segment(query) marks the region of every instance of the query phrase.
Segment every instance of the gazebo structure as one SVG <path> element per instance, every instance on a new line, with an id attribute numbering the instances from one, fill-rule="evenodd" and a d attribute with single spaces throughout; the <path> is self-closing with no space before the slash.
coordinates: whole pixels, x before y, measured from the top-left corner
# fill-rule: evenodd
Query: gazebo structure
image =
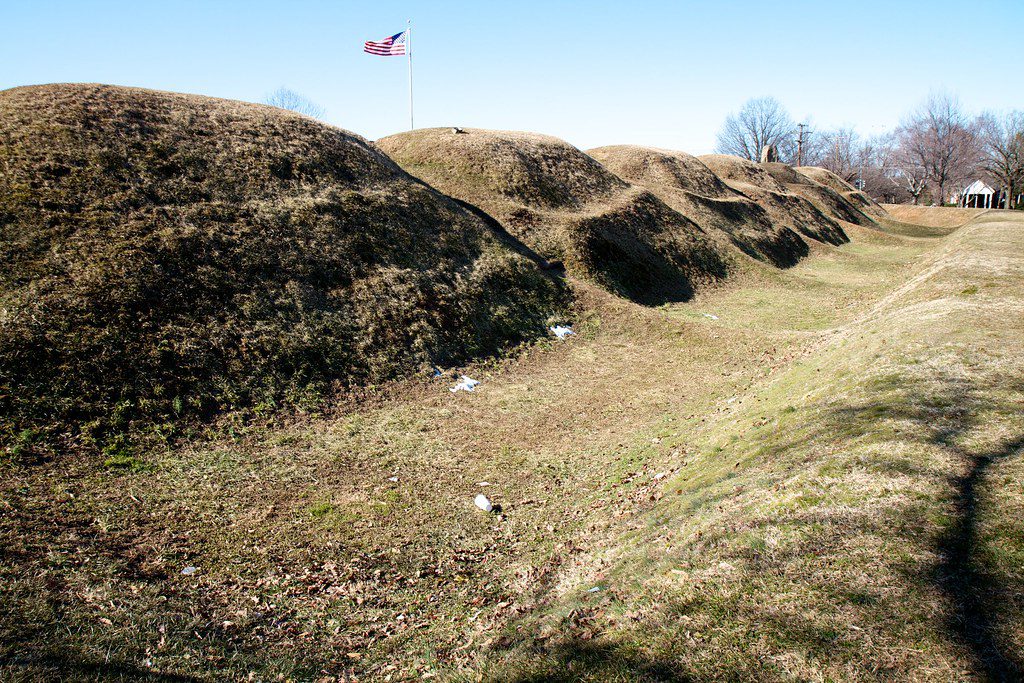
<path id="1" fill-rule="evenodd" d="M 976 180 L 961 192 L 959 204 L 963 207 L 974 208 L 998 208 L 1001 199 L 999 192 L 980 180 Z"/>

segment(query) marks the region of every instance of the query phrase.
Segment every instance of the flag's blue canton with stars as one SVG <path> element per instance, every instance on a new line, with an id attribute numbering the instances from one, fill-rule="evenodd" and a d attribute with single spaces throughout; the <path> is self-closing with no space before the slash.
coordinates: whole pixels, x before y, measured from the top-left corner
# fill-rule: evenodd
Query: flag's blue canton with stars
<path id="1" fill-rule="evenodd" d="M 370 54 L 385 56 L 400 56 L 406 54 L 407 31 L 404 31 L 379 41 L 366 41 L 364 44 L 364 51 Z"/>

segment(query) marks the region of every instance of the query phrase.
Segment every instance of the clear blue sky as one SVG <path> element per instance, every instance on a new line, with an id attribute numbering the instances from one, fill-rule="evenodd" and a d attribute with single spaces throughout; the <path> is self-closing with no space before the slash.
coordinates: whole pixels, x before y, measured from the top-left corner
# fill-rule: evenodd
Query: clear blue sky
<path id="1" fill-rule="evenodd" d="M 854 125 L 865 134 L 891 127 L 933 88 L 954 91 L 971 110 L 1024 108 L 1020 85 L 1024 60 L 1024 0 L 816 0 L 785 2 L 766 0 L 590 2 L 395 2 L 214 0 L 161 2 L 5 0 L 0 8 L 0 88 L 51 82 L 103 82 L 258 101 L 279 86 L 288 86 L 326 107 L 325 120 L 373 139 L 408 127 L 405 59 L 373 57 L 361 51 L 363 40 L 384 38 L 413 20 L 417 126 L 453 125 L 537 131 L 559 136 L 583 148 L 614 143 L 639 143 L 701 153 L 711 151 L 721 120 L 751 96 L 775 95 L 795 117 L 823 126 Z"/>

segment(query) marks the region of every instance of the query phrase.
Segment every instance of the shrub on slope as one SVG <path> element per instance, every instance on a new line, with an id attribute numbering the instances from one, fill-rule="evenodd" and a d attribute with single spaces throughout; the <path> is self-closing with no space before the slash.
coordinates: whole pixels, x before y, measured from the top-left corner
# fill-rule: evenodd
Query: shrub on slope
<path id="1" fill-rule="evenodd" d="M 789 227 L 806 236 L 819 241 L 836 245 L 847 242 L 848 238 L 836 218 L 829 216 L 808 199 L 789 190 L 766 170 L 765 166 L 735 156 L 712 154 L 699 157 L 709 168 L 733 189 L 761 205 L 769 214 L 773 222 Z"/>
<path id="2" fill-rule="evenodd" d="M 588 153 L 617 175 L 652 192 L 672 208 L 696 223 L 710 233 L 721 235 L 730 243 L 752 257 L 768 261 L 777 266 L 791 266 L 808 253 L 807 244 L 789 227 L 773 224 L 770 216 L 761 206 L 729 187 L 698 159 L 686 153 L 625 145 L 592 149 Z"/>
<path id="3" fill-rule="evenodd" d="M 468 129 L 463 133 L 453 133 L 452 129 L 426 129 L 391 136 L 378 141 L 378 145 L 404 168 L 444 192 L 484 211 L 546 259 L 562 261 L 570 274 L 593 280 L 611 291 L 647 304 L 688 299 L 699 282 L 725 275 L 725 265 L 714 241 L 695 223 L 670 208 L 650 192 L 631 186 L 592 158 L 557 138 L 527 133 Z"/>
<path id="4" fill-rule="evenodd" d="M 130 420 L 310 398 L 336 382 L 348 385 L 380 381 L 410 371 L 424 363 L 454 363 L 539 334 L 549 314 L 566 303 L 566 292 L 464 207 L 409 177 L 373 146 L 357 136 L 275 108 L 194 96 L 96 85 L 61 85 L 12 89 L 0 93 L 0 427 L 0 434 L 88 422 L 118 429 Z"/>

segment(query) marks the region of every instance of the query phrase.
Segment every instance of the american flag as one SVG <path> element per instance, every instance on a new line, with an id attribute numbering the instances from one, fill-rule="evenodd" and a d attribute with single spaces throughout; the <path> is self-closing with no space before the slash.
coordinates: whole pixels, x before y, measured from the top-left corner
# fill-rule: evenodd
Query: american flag
<path id="1" fill-rule="evenodd" d="M 384 56 L 400 56 L 406 54 L 407 35 L 408 31 L 404 31 L 379 41 L 366 41 L 364 44 L 364 51 L 370 54 Z"/>

